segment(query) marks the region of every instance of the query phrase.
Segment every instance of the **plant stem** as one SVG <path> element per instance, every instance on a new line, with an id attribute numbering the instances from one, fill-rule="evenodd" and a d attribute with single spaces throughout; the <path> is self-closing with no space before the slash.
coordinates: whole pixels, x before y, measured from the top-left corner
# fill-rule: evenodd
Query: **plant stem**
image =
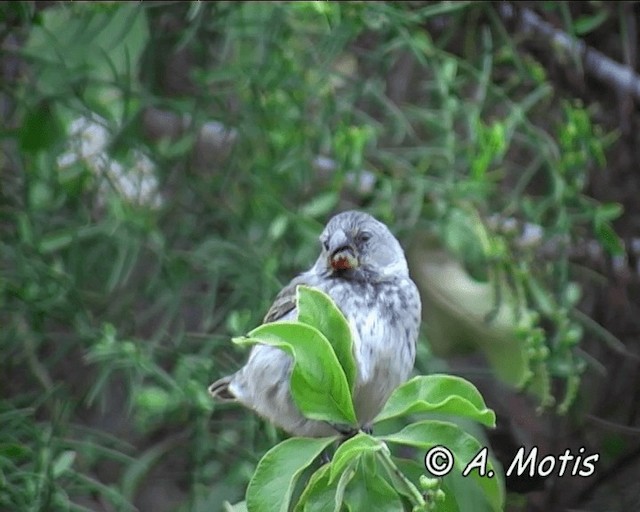
<path id="1" fill-rule="evenodd" d="M 427 504 L 423 496 L 413 483 L 402 473 L 392 459 L 390 451 L 384 442 L 384 448 L 377 452 L 379 459 L 390 474 L 394 475 L 405 490 L 404 494 L 408 496 L 414 506 L 421 507 L 421 509 L 426 510 Z"/>

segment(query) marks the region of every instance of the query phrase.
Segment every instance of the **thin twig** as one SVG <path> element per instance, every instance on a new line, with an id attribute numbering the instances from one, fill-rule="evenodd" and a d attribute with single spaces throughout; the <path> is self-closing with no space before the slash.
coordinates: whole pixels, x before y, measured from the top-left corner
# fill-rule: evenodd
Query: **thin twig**
<path id="1" fill-rule="evenodd" d="M 412 482 L 404 475 L 393 461 L 391 457 L 390 451 L 385 444 L 382 450 L 378 451 L 379 459 L 388 471 L 397 477 L 404 487 L 411 499 L 413 505 L 419 507 L 426 507 L 426 502 L 424 497 Z"/>

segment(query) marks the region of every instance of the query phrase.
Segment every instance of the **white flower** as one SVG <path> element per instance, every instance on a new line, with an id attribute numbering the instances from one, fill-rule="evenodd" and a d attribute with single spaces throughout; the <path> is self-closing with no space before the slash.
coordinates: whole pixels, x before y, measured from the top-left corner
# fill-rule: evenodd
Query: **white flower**
<path id="1" fill-rule="evenodd" d="M 58 168 L 64 169 L 80 162 L 85 164 L 93 173 L 99 181 L 99 200 L 102 205 L 106 204 L 109 194 L 116 193 L 131 203 L 156 208 L 162 206 L 162 198 L 160 192 L 154 164 L 143 152 L 135 149 L 131 151 L 127 158 L 131 165 L 126 165 L 121 162 L 110 157 L 106 150 L 110 141 L 110 134 L 106 126 L 106 120 L 94 115 L 90 118 L 85 116 L 74 119 L 69 125 L 69 141 L 67 150 L 57 157 Z"/>

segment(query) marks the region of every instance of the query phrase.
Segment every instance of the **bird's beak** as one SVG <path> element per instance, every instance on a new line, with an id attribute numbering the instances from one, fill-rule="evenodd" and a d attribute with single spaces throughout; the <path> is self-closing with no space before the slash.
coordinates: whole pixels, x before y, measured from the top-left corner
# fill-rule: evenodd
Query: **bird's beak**
<path id="1" fill-rule="evenodd" d="M 329 261 L 333 270 L 340 270 L 355 269 L 360 265 L 354 249 L 347 236 L 342 230 L 336 230 L 329 241 Z"/>

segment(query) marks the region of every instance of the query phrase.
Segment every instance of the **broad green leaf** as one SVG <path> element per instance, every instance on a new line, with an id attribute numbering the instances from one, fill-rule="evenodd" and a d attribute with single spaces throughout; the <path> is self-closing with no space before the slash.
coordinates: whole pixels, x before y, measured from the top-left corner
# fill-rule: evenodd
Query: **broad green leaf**
<path id="1" fill-rule="evenodd" d="M 294 361 L 291 377 L 291 394 L 297 406 L 304 415 L 311 419 L 357 426 L 357 421 L 346 377 L 328 340 L 315 328 L 299 322 L 275 322 L 262 325 L 249 333 L 249 338 L 234 339 L 235 343 L 262 343 L 280 348 L 292 356 Z"/>
<path id="2" fill-rule="evenodd" d="M 344 371 L 350 390 L 353 391 L 356 378 L 356 365 L 353 353 L 353 342 L 349 323 L 330 297 L 320 290 L 301 285 L 297 289 L 298 321 L 316 328 L 329 340 Z"/>
<path id="3" fill-rule="evenodd" d="M 357 463 L 357 459 L 350 460 L 345 470 L 337 482 L 331 482 L 329 476 L 330 465 L 326 464 L 316 471 L 309 480 L 294 510 L 296 512 L 326 512 L 331 510 L 338 512 L 344 510 L 343 504 L 346 487 L 353 478 L 355 473 L 354 467 Z"/>
<path id="4" fill-rule="evenodd" d="M 466 380 L 455 376 L 439 374 L 424 376 L 417 376 L 396 389 L 374 421 L 377 422 L 400 416 L 417 413 L 435 412 L 460 416 L 470 418 L 490 427 L 495 426 L 495 415 L 493 411 L 487 408 L 481 395 L 473 384 Z"/>
<path id="5" fill-rule="evenodd" d="M 439 445 L 446 447 L 453 454 L 454 460 L 453 470 L 461 475 L 465 468 L 483 448 L 476 439 L 462 430 L 457 426 L 451 423 L 433 420 L 426 420 L 409 425 L 399 432 L 380 438 L 386 442 L 411 446 L 427 450 Z M 503 511 L 504 499 L 504 493 L 500 476 L 489 459 L 486 466 L 487 474 L 481 477 L 477 469 L 473 469 L 468 476 L 480 486 L 493 510 L 499 512 Z M 493 477 L 488 476 L 489 472 L 493 472 Z"/>
<path id="6" fill-rule="evenodd" d="M 445 494 L 445 498 L 443 502 L 438 503 L 437 512 L 465 512 L 469 511 L 478 512 L 493 512 L 494 509 L 488 498 L 481 487 L 469 481 L 469 478 L 464 476 L 456 471 L 452 471 L 451 473 L 443 478 L 441 482 L 441 488 Z"/>
<path id="7" fill-rule="evenodd" d="M 360 433 L 355 436 L 347 440 L 340 445 L 336 451 L 331 462 L 330 482 L 332 482 L 343 472 L 350 462 L 358 458 L 365 453 L 373 453 L 382 449 L 384 445 L 378 440 L 365 433 Z"/>
<path id="8" fill-rule="evenodd" d="M 466 502 L 470 497 L 475 500 L 474 504 L 477 505 L 485 501 L 482 497 L 477 495 L 482 493 L 481 489 L 474 485 L 470 486 L 468 485 L 456 492 L 449 491 L 449 481 L 453 474 L 449 474 L 440 481 L 440 486 L 445 492 L 445 500 L 437 502 L 435 512 L 459 512 L 462 510 L 480 512 L 480 508 L 471 506 L 465 508 L 459 506 L 460 502 Z M 426 475 L 424 463 L 420 463 L 415 460 L 404 459 L 396 457 L 392 457 L 394 463 L 404 477 L 414 484 L 417 489 L 422 489 L 419 482 L 421 476 Z M 394 471 L 387 470 L 388 477 L 396 490 L 411 501 L 413 495 L 407 488 Z M 460 477 L 465 483 L 467 478 Z"/>
<path id="9" fill-rule="evenodd" d="M 234 504 L 233 505 L 228 502 L 223 502 L 224 512 L 247 512 L 246 502 L 244 501 Z"/>
<path id="10" fill-rule="evenodd" d="M 393 462 L 405 478 L 412 482 L 416 488 L 420 489 L 419 480 L 421 476 L 425 474 L 425 469 L 424 464 L 414 460 L 404 459 L 396 457 L 392 457 Z M 398 492 L 402 494 L 409 499 L 411 499 L 413 495 L 395 472 L 394 471 L 386 470 L 392 484 Z M 437 512 L 441 512 L 440 508 L 437 508 Z"/>
<path id="11" fill-rule="evenodd" d="M 365 511 L 388 512 L 403 512 L 404 508 L 400 497 L 397 492 L 382 475 L 384 473 L 376 471 L 376 463 L 375 458 L 366 456 L 360 459 L 357 470 L 353 479 L 347 487 L 344 498 L 344 501 L 350 511 L 356 512 Z"/>
<path id="12" fill-rule="evenodd" d="M 329 480 L 329 472 L 330 466 L 326 463 L 314 473 L 309 480 L 296 505 L 294 511 L 297 512 L 324 512 L 332 509 L 333 504 L 335 500 L 335 495 L 337 484 L 332 485 Z"/>
<path id="13" fill-rule="evenodd" d="M 249 512 L 287 512 L 295 485 L 302 472 L 335 440 L 331 438 L 290 438 L 270 449 L 260 460 L 247 489 L 246 498 L 246 507 Z"/>

